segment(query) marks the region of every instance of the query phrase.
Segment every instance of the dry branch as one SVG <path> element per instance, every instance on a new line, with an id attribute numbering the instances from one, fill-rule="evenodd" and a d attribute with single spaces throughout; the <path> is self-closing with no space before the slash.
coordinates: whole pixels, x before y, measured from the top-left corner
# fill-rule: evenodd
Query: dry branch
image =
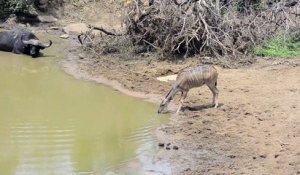
<path id="1" fill-rule="evenodd" d="M 244 62 L 244 55 L 248 53 L 255 45 L 259 44 L 280 32 L 288 32 L 291 28 L 299 27 L 299 13 L 300 3 L 283 0 L 274 1 L 268 0 L 256 0 L 256 1 L 242 0 L 150 0 L 148 4 L 143 3 L 142 0 L 136 0 L 129 6 L 125 22 L 126 30 L 124 34 L 118 34 L 105 29 L 102 27 L 89 26 L 91 30 L 98 30 L 107 35 L 107 41 L 103 35 L 102 43 L 98 43 L 99 49 L 101 53 L 106 53 L 118 50 L 122 44 L 119 40 L 114 38 L 124 38 L 122 41 L 131 42 L 122 45 L 130 46 L 134 49 L 134 53 L 148 52 L 155 51 L 160 53 L 165 56 L 176 55 L 185 57 L 197 54 L 201 57 L 210 57 L 213 62 L 219 62 L 224 60 L 224 58 L 233 58 L 237 62 Z M 93 37 L 86 37 L 92 42 Z M 228 67 L 229 63 L 223 63 Z M 91 35 L 91 32 L 86 34 Z"/>
<path id="2" fill-rule="evenodd" d="M 132 6 L 126 22 L 127 26 L 127 33 L 130 37 L 134 45 L 138 45 L 143 47 L 148 51 L 154 50 L 161 51 L 166 55 L 175 54 L 186 56 L 194 54 L 199 54 L 203 56 L 219 57 L 230 56 L 236 57 L 247 53 L 250 48 L 275 34 L 279 31 L 288 29 L 292 25 L 289 16 L 293 8 L 296 8 L 297 3 L 292 3 L 288 4 L 284 1 L 274 2 L 267 7 L 261 2 L 256 3 L 240 0 L 241 1 L 187 0 L 180 1 L 178 0 L 156 0 L 149 10 L 141 4 L 136 3 Z"/>
<path id="3" fill-rule="evenodd" d="M 88 29 L 89 28 L 92 30 L 98 30 L 106 34 L 107 35 L 117 36 L 121 36 L 123 34 L 118 34 L 111 32 L 108 31 L 102 27 L 92 26 L 93 25 L 88 25 Z"/>

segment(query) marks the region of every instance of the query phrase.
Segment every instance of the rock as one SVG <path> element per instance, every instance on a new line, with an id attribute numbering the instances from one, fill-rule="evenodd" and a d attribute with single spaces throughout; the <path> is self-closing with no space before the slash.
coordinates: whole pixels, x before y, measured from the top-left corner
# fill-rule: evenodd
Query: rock
<path id="1" fill-rule="evenodd" d="M 38 18 L 39 21 L 43 23 L 53 23 L 57 21 L 57 18 L 54 17 L 50 15 L 46 16 L 48 15 L 43 16 L 45 15 L 39 15 Z"/>
<path id="2" fill-rule="evenodd" d="M 167 146 L 166 149 L 168 150 L 172 149 L 171 148 Z"/>
<path id="3" fill-rule="evenodd" d="M 69 35 L 68 34 L 64 34 L 59 37 L 63 39 L 68 39 L 69 37 Z"/>
<path id="4" fill-rule="evenodd" d="M 227 157 L 234 159 L 232 158 L 236 158 L 236 156 L 234 155 L 230 155 Z"/>
<path id="5" fill-rule="evenodd" d="M 189 168 L 187 168 L 183 171 L 191 171 L 191 169 Z"/>
<path id="6" fill-rule="evenodd" d="M 178 150 L 180 148 L 177 146 L 173 146 L 173 150 Z"/>
<path id="7" fill-rule="evenodd" d="M 53 30 L 59 30 L 61 28 L 57 27 L 51 27 L 48 29 Z"/>
<path id="8" fill-rule="evenodd" d="M 158 143 L 159 148 L 160 147 L 164 147 L 165 144 L 163 143 Z"/>
<path id="9" fill-rule="evenodd" d="M 16 15 L 10 15 L 9 18 L 6 19 L 5 23 L 7 23 L 9 25 L 15 25 L 17 23 L 17 19 Z"/>
<path id="10" fill-rule="evenodd" d="M 79 59 L 84 59 L 85 57 L 85 55 L 81 53 L 79 54 L 78 55 Z"/>
<path id="11" fill-rule="evenodd" d="M 79 34 L 83 32 L 84 33 L 88 31 L 89 29 L 85 23 L 74 23 L 72 24 L 71 24 L 63 28 L 63 31 L 68 34 L 72 33 L 76 33 Z"/>
<path id="12" fill-rule="evenodd" d="M 260 158 L 266 158 L 268 156 L 264 155 L 260 155 Z"/>

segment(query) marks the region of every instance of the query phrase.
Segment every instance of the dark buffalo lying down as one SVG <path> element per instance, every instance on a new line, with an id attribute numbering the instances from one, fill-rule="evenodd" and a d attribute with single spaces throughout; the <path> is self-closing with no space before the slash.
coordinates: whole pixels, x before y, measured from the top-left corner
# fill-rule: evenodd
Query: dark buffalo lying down
<path id="1" fill-rule="evenodd" d="M 49 47 L 53 44 L 51 40 L 49 40 L 49 44 L 43 44 L 33 33 L 25 31 L 3 31 L 1 32 L 0 33 L 0 49 L 1 51 L 5 51 L 12 52 L 18 54 L 27 54 L 32 56 L 33 58 L 38 56 L 39 55 L 39 51 L 40 49 L 44 49 Z"/>

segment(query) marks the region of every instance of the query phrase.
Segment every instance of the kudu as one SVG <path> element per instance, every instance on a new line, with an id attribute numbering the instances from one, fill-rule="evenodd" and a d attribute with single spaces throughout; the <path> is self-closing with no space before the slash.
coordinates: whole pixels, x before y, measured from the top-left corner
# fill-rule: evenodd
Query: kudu
<path id="1" fill-rule="evenodd" d="M 178 108 L 176 114 L 180 111 L 184 101 L 190 89 L 197 87 L 199 87 L 205 84 L 207 85 L 213 94 L 213 105 L 216 109 L 218 106 L 218 96 L 219 92 L 217 88 L 217 83 L 218 73 L 215 67 L 211 65 L 200 65 L 200 66 L 189 68 L 187 68 L 181 71 L 178 75 L 174 84 L 172 88 L 168 93 L 163 101 L 162 101 L 158 110 L 158 113 L 162 113 L 167 107 L 171 100 L 173 99 L 177 92 L 181 92 L 180 104 Z"/>

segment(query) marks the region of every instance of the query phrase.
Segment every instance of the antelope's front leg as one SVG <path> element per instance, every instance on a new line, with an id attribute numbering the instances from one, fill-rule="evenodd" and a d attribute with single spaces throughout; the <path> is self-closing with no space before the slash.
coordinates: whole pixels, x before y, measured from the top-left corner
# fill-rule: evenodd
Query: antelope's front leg
<path id="1" fill-rule="evenodd" d="M 178 114 L 182 107 L 185 99 L 187 97 L 187 93 L 189 92 L 186 91 L 182 91 L 181 97 L 180 100 L 180 104 L 176 112 L 176 114 Z"/>

